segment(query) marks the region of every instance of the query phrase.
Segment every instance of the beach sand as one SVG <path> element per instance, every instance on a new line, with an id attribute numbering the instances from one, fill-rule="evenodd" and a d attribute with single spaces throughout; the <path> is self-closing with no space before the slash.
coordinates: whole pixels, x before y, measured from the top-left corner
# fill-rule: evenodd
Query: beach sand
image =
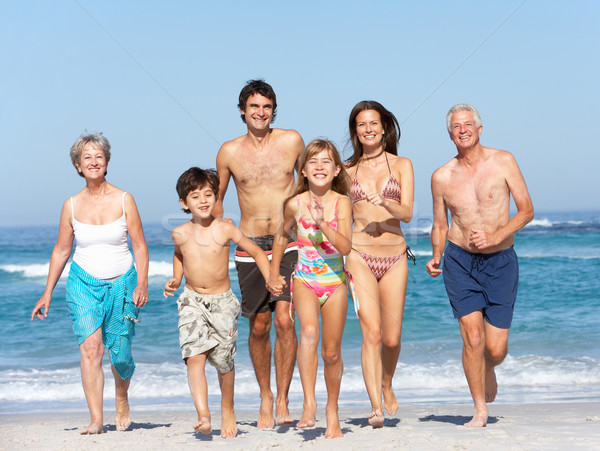
<path id="1" fill-rule="evenodd" d="M 472 407 L 468 405 L 401 406 L 396 417 L 386 417 L 383 429 L 373 430 L 367 423 L 366 412 L 356 408 L 340 408 L 340 420 L 344 438 L 333 440 L 324 439 L 325 426 L 324 409 L 320 408 L 316 428 L 300 430 L 294 427 L 279 427 L 267 430 L 257 430 L 255 412 L 245 411 L 237 412 L 239 435 L 233 439 L 222 439 L 219 435 L 219 412 L 213 412 L 213 431 L 211 435 L 195 434 L 192 428 L 195 418 L 195 411 L 133 411 L 130 431 L 116 432 L 113 413 L 105 412 L 105 434 L 93 436 L 81 436 L 78 431 L 88 424 L 88 412 L 73 413 L 0 414 L 0 449 L 101 450 L 115 449 L 126 450 L 179 449 L 236 449 L 253 450 L 276 449 L 295 449 L 362 450 L 366 449 L 461 450 L 600 450 L 600 402 L 566 403 L 495 405 L 490 406 L 491 414 L 486 428 L 468 429 L 461 425 L 470 419 Z M 301 412 L 291 411 L 297 420 Z"/>

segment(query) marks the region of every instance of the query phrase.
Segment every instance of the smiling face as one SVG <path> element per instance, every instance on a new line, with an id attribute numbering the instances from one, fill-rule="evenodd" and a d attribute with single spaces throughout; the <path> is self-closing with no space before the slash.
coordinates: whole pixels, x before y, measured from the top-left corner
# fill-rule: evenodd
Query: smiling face
<path id="1" fill-rule="evenodd" d="M 333 180 L 339 173 L 342 167 L 336 164 L 328 149 L 324 149 L 307 159 L 304 167 L 302 170 L 302 175 L 308 180 L 309 184 L 318 187 L 324 187 L 332 185 Z"/>
<path id="2" fill-rule="evenodd" d="M 87 142 L 81 152 L 79 163 L 75 165 L 80 174 L 87 179 L 91 179 L 104 178 L 107 170 L 107 163 L 104 151 L 100 148 L 96 147 L 92 142 Z"/>
<path id="3" fill-rule="evenodd" d="M 273 117 L 273 102 L 260 94 L 254 94 L 247 99 L 245 110 L 240 109 L 241 114 L 244 115 L 245 121 L 249 128 L 250 127 L 259 130 L 264 130 L 269 128 Z"/>
<path id="4" fill-rule="evenodd" d="M 462 110 L 454 113 L 450 119 L 450 137 L 458 149 L 468 149 L 478 144 L 482 129 L 482 126 L 477 126 L 473 113 L 467 110 Z"/>
<path id="5" fill-rule="evenodd" d="M 385 131 L 384 131 L 379 112 L 368 109 L 360 112 L 356 117 L 356 131 L 359 142 L 363 145 L 363 151 L 376 150 L 381 146 Z"/>
<path id="6" fill-rule="evenodd" d="M 190 211 L 194 218 L 207 219 L 211 217 L 216 203 L 216 196 L 209 184 L 205 184 L 204 186 L 196 188 L 188 193 L 185 200 L 180 199 L 180 202 L 184 209 Z"/>

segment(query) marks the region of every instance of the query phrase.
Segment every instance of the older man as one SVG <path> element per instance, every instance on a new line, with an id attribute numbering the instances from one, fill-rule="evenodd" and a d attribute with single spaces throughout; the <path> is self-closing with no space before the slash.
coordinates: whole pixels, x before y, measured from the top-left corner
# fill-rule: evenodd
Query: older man
<path id="1" fill-rule="evenodd" d="M 507 343 L 517 291 L 518 277 L 518 262 L 513 247 L 513 236 L 533 218 L 533 206 L 523 177 L 513 155 L 508 152 L 482 146 L 479 140 L 482 130 L 481 118 L 472 105 L 460 104 L 451 108 L 447 115 L 447 128 L 459 154 L 433 173 L 431 184 L 433 200 L 433 225 L 431 233 L 433 257 L 425 267 L 431 276 L 436 277 L 443 272 L 446 290 L 455 316 L 458 320 L 463 340 L 463 366 L 475 408 L 474 417 L 464 425 L 470 427 L 483 427 L 487 425 L 488 411 L 486 403 L 494 400 L 497 393 L 497 384 L 494 368 L 503 361 L 507 353 Z M 510 198 L 511 194 L 518 212 L 510 218 Z M 448 210 L 451 216 L 451 226 L 448 225 Z M 440 264 L 446 246 L 442 270 Z"/>

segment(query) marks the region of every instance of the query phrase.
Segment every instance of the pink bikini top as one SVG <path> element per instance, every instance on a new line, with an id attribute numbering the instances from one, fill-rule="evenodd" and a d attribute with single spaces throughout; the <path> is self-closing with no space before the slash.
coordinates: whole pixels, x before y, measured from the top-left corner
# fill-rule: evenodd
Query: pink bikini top
<path id="1" fill-rule="evenodd" d="M 389 178 L 381 194 L 381 197 L 399 202 L 401 201 L 401 189 L 400 184 L 391 171 L 387 155 L 387 152 L 384 152 L 389 173 Z M 367 199 L 365 191 L 360 184 L 357 179 L 358 168 L 360 161 L 358 162 L 350 188 L 350 195 L 353 204 Z"/>

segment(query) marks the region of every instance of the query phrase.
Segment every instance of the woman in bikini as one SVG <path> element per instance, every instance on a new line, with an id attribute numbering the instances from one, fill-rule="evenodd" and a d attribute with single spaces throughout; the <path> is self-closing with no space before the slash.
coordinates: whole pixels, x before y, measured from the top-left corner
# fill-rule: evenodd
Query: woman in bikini
<path id="1" fill-rule="evenodd" d="M 304 395 L 304 412 L 296 426 L 303 428 L 314 426 L 316 421 L 316 407 L 315 388 L 318 362 L 317 349 L 320 335 L 319 314 L 321 315 L 322 333 L 321 353 L 324 363 L 324 374 L 328 395 L 326 410 L 326 438 L 337 438 L 342 436 L 338 415 L 338 400 L 343 369 L 341 354 L 341 343 L 347 312 L 347 296 L 346 281 L 349 276 L 344 269 L 343 256 L 350 254 L 352 228 L 350 199 L 346 196 L 349 188 L 349 179 L 336 148 L 329 140 L 317 139 L 308 144 L 301 157 L 296 193 L 284 203 L 284 222 L 274 241 L 269 286 L 280 285 L 281 277 L 279 273 L 280 263 L 290 235 L 297 229 L 298 259 L 296 269 L 292 276 L 290 289 L 293 305 L 298 315 L 301 330 L 297 359 Z"/>
<path id="2" fill-rule="evenodd" d="M 414 187 L 414 179 L 412 165 L 409 159 L 397 156 L 397 146 L 400 136 L 399 124 L 394 115 L 376 101 L 362 101 L 352 109 L 349 119 L 349 131 L 354 154 L 347 160 L 346 167 L 352 180 L 350 192 L 352 203 L 354 223 L 352 238 L 353 249 L 346 261 L 348 270 L 353 274 L 356 282 L 356 291 L 361 304 L 359 319 L 363 338 L 361 357 L 363 376 L 372 407 L 369 422 L 373 428 L 383 427 L 384 416 L 382 404 L 390 415 L 395 415 L 398 405 L 392 386 L 392 381 L 399 356 L 402 323 L 408 276 L 407 258 L 414 258 L 407 247 L 400 223 L 410 221 L 412 216 Z"/>
<path id="3" fill-rule="evenodd" d="M 86 184 L 83 190 L 64 202 L 60 218 L 58 238 L 51 257 L 47 282 L 44 293 L 33 309 L 31 317 L 43 320 L 48 316 L 53 291 L 71 255 L 74 239 L 76 246 L 66 285 L 66 298 L 73 324 L 73 331 L 78 338 L 81 358 L 81 375 L 83 387 L 92 422 L 80 434 L 100 434 L 104 430 L 103 405 L 104 373 L 102 367 L 103 355 L 107 347 L 115 383 L 116 412 L 115 423 L 117 430 L 126 430 L 131 424 L 127 390 L 136 367 L 130 350 L 139 309 L 148 302 L 148 270 L 149 258 L 140 217 L 133 196 L 109 183 L 105 178 L 110 157 L 110 142 L 100 133 L 83 133 L 72 146 L 70 154 L 73 165 Z M 135 267 L 128 243 L 128 234 L 135 259 Z"/>

